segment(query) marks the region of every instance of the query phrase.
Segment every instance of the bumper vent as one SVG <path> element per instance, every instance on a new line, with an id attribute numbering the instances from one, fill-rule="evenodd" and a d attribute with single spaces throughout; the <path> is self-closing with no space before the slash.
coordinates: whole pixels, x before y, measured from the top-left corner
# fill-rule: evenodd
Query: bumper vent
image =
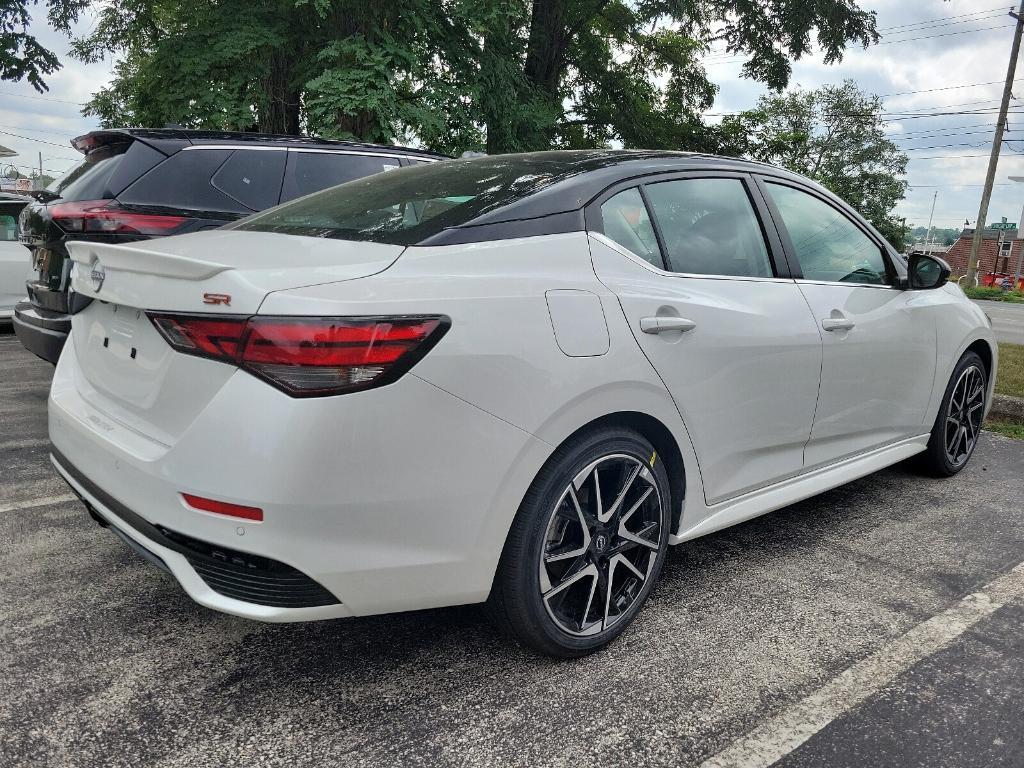
<path id="1" fill-rule="evenodd" d="M 222 595 L 255 604 L 287 608 L 315 607 L 335 604 L 339 602 L 331 593 L 304 573 L 281 562 L 216 546 L 158 526 L 157 530 L 168 540 L 177 545 L 175 549 L 181 553 L 209 587 Z"/>
<path id="2" fill-rule="evenodd" d="M 151 523 L 96 486 L 55 449 L 51 449 L 51 459 L 124 524 L 152 541 L 182 555 L 210 588 L 222 595 L 253 604 L 287 608 L 315 607 L 338 604 L 339 600 L 323 586 L 299 570 L 278 561 L 233 550 L 204 542 Z M 146 549 L 146 554 L 158 560 L 157 556 Z"/>

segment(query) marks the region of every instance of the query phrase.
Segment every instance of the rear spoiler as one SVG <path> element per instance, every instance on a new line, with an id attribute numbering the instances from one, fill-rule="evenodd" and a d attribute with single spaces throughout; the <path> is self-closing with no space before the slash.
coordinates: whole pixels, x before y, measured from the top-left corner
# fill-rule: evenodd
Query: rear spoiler
<path id="1" fill-rule="evenodd" d="M 103 269 L 191 281 L 200 281 L 235 268 L 228 265 L 147 249 L 136 244 L 124 245 L 76 241 L 66 243 L 72 261 L 79 265 L 79 271 L 91 270 L 96 263 L 102 264 Z"/>
<path id="2" fill-rule="evenodd" d="M 102 147 L 114 144 L 123 144 L 140 141 L 167 156 L 171 155 L 183 146 L 191 144 L 190 140 L 181 132 L 164 130 L 156 131 L 113 129 L 93 131 L 75 138 L 70 141 L 71 146 L 84 155 Z"/>

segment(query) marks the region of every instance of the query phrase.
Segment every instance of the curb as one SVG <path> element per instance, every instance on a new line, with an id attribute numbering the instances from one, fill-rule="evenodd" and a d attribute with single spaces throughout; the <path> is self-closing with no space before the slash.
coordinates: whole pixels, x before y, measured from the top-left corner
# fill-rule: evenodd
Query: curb
<path id="1" fill-rule="evenodd" d="M 1021 398 L 995 393 L 992 398 L 991 408 L 988 417 L 993 418 L 1016 421 L 1024 423 L 1024 398 Z"/>

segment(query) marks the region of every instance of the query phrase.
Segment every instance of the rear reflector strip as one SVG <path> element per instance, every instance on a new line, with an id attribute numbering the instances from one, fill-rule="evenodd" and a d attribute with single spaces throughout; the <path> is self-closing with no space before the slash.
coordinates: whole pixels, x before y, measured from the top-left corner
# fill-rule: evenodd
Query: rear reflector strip
<path id="1" fill-rule="evenodd" d="M 259 508 L 240 505 L 219 501 L 182 493 L 182 496 L 188 505 L 196 509 L 217 514 L 254 521 L 263 521 L 263 511 Z"/>

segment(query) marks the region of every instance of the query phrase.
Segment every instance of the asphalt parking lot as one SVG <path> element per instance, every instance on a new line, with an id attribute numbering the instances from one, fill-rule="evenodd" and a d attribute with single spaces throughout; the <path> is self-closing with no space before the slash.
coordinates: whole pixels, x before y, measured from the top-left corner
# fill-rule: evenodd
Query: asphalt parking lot
<path id="1" fill-rule="evenodd" d="M 987 433 L 968 469 L 950 481 L 923 479 L 901 465 L 746 524 L 670 551 L 662 582 L 636 624 L 607 651 L 577 662 L 555 662 L 529 655 L 497 637 L 477 607 L 301 625 L 265 625 L 220 615 L 194 604 L 166 577 L 92 522 L 51 469 L 47 456 L 45 401 L 51 368 L 23 351 L 12 336 L 0 331 L 0 760 L 2 766 L 768 766 L 1024 766 L 1024 505 L 1024 445 Z"/>

